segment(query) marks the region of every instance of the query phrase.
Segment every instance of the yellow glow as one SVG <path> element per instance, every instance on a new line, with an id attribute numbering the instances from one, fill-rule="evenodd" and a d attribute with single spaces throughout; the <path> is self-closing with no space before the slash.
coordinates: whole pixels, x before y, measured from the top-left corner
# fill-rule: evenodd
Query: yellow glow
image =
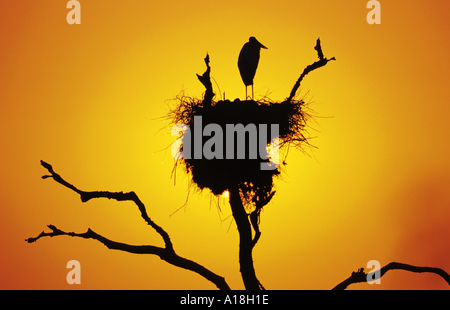
<path id="1" fill-rule="evenodd" d="M 275 138 L 272 142 L 267 145 L 266 150 L 269 156 L 269 161 L 273 163 L 279 164 L 279 157 L 280 159 L 279 150 L 279 138 Z"/>

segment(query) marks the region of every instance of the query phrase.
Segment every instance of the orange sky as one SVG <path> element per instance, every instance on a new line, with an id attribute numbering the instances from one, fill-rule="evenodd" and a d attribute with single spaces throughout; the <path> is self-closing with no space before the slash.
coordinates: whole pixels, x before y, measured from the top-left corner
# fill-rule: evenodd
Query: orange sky
<path id="1" fill-rule="evenodd" d="M 45 238 L 28 245 L 23 239 L 36 236 L 50 223 L 63 230 L 83 232 L 89 228 L 113 240 L 135 244 L 163 245 L 161 238 L 143 220 L 133 203 L 99 200 L 81 204 L 79 196 L 49 179 L 39 178 L 47 171 L 38 164 L 41 159 L 47 161 L 68 181 L 85 190 L 135 191 L 146 205 L 149 215 L 170 234 L 177 253 L 201 264 L 224 277 L 233 289 L 243 289 L 238 262 L 238 235 L 225 200 L 220 203 L 222 214 L 217 213 L 217 200 L 207 192 L 190 194 L 188 206 L 169 218 L 186 200 L 189 179 L 178 171 L 175 183 L 170 177 L 174 162 L 167 148 L 174 140 L 161 117 L 167 113 L 174 97 L 182 91 L 188 95 L 200 97 L 204 90 L 194 74 L 205 72 L 203 58 L 209 52 L 213 78 L 229 100 L 245 95 L 237 67 L 238 50 L 253 35 L 269 49 L 263 50 L 255 82 L 255 97 L 268 95 L 277 102 L 286 98 L 303 68 L 316 60 L 315 41 L 320 36 L 325 56 L 335 56 L 337 60 L 305 77 L 301 92 L 317 115 L 309 130 L 315 149 L 305 148 L 306 154 L 291 150 L 281 178 L 276 181 L 277 193 L 260 217 L 262 236 L 253 252 L 257 276 L 267 289 L 330 289 L 372 259 L 384 265 L 392 261 L 440 267 L 450 272 L 450 148 L 446 138 L 450 131 L 449 82 L 450 59 L 449 4 L 441 1 L 381 1 L 381 25 L 366 24 L 366 1 L 159 1 L 81 1 L 81 25 L 68 25 L 66 1 L 5 1 L 0 4 L 0 145 L 0 186 L 2 190 L 0 226 L 0 289 L 215 289 L 214 285 L 196 274 L 172 266 L 153 256 L 142 256 L 109 250 L 97 241 L 66 237 Z M 357 284 L 353 289 L 439 289 L 448 287 L 439 276 L 392 271 L 381 279 L 381 285 Z M 69 285 L 66 281 L 68 260 L 80 261 L 82 285 Z"/>

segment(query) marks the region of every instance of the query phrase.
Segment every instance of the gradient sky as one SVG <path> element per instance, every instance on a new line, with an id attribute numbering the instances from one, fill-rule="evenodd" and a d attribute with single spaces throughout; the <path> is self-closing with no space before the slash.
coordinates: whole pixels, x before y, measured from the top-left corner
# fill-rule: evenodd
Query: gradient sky
<path id="1" fill-rule="evenodd" d="M 170 177 L 174 164 L 169 148 L 174 139 L 162 118 L 175 103 L 171 100 L 183 91 L 186 95 L 201 97 L 204 89 L 194 74 L 205 72 L 204 56 L 210 54 L 214 90 L 230 99 L 244 96 L 244 88 L 236 65 L 240 48 L 253 35 L 269 49 L 263 50 L 255 82 L 255 95 L 280 101 L 286 98 L 304 67 L 316 60 L 315 41 L 320 36 L 325 56 L 338 59 L 305 77 L 299 97 L 305 97 L 316 116 L 308 128 L 314 147 L 290 151 L 282 176 L 276 182 L 277 193 L 261 215 L 262 236 L 253 252 L 257 276 L 267 289 L 330 289 L 373 259 L 384 265 L 392 261 L 442 268 L 450 272 L 450 166 L 449 123 L 450 39 L 449 3 L 441 1 L 381 1 L 381 25 L 368 25 L 366 1 L 240 1 L 129 1 L 81 0 L 81 25 L 68 25 L 66 1 L 5 0 L 0 3 L 0 147 L 0 187 L 2 194 L 0 224 L 0 289 L 215 289 L 214 285 L 196 274 L 170 265 L 156 257 L 109 250 L 97 241 L 66 237 L 44 238 L 31 245 L 23 239 L 37 236 L 50 223 L 65 231 L 84 232 L 89 228 L 111 239 L 132 244 L 164 245 L 159 235 L 146 225 L 134 203 L 103 199 L 82 204 L 77 194 L 49 179 L 39 178 L 47 172 L 38 161 L 47 160 L 67 181 L 84 190 L 135 191 L 145 204 L 151 218 L 169 233 L 178 254 L 196 261 L 224 277 L 233 289 L 243 289 L 238 262 L 238 234 L 226 201 L 216 199 L 207 192 L 191 192 L 187 206 L 170 217 L 187 199 L 189 179 L 179 171 L 174 179 Z M 360 284 L 349 287 L 355 289 L 445 289 L 449 286 L 436 275 L 391 271 L 381 279 L 381 285 Z M 68 260 L 78 260 L 81 265 L 81 285 L 69 285 L 66 281 Z"/>

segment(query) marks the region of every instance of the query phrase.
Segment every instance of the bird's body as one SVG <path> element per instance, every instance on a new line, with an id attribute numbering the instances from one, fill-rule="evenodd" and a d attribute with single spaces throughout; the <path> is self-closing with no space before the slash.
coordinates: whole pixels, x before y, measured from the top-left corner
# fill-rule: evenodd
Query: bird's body
<path id="1" fill-rule="evenodd" d="M 247 87 L 251 85 L 252 87 L 252 99 L 253 97 L 253 80 L 258 66 L 260 55 L 260 48 L 268 49 L 258 41 L 257 41 L 255 37 L 251 37 L 247 43 L 246 42 L 240 52 L 238 60 L 238 66 L 241 76 L 246 88 L 246 99 L 247 97 Z"/>

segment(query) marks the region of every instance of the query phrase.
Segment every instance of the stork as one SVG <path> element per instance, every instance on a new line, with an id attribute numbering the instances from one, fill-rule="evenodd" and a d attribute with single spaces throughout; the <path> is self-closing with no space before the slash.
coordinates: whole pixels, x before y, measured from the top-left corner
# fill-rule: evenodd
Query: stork
<path id="1" fill-rule="evenodd" d="M 268 49 L 264 45 L 259 42 L 256 38 L 252 36 L 247 43 L 245 43 L 240 52 L 238 60 L 238 66 L 240 73 L 242 79 L 245 85 L 246 91 L 246 100 L 247 98 L 247 87 L 251 85 L 252 87 L 252 100 L 254 95 L 253 90 L 253 80 L 258 66 L 260 55 L 260 48 Z"/>

